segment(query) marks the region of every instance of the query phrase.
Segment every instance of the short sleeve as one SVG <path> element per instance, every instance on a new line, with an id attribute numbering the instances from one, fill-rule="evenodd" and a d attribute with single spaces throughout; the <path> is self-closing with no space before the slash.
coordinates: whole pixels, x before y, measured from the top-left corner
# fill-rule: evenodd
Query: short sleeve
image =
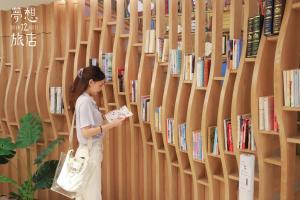
<path id="1" fill-rule="evenodd" d="M 79 127 L 82 128 L 89 126 L 94 127 L 98 123 L 96 123 L 93 117 L 93 107 L 92 103 L 88 101 L 85 101 L 80 104 L 78 109 L 79 121 Z"/>

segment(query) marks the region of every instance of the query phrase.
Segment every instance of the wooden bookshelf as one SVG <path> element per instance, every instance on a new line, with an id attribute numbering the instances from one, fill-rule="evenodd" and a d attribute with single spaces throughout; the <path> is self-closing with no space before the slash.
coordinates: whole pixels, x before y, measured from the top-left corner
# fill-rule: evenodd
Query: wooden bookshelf
<path id="1" fill-rule="evenodd" d="M 224 193 L 225 199 L 238 199 L 237 194 L 237 184 L 238 179 L 232 177 L 232 173 L 238 174 L 238 168 L 234 151 L 232 152 L 225 149 L 225 137 L 224 120 L 231 118 L 232 98 L 234 86 L 236 79 L 236 75 L 239 71 L 240 67 L 235 70 L 236 73 L 232 73 L 233 70 L 228 68 L 228 65 L 225 76 L 223 84 L 221 87 L 220 98 L 217 118 L 218 138 L 222 167 L 224 178 Z M 246 53 L 246 43 L 247 39 L 246 34 L 242 34 L 242 29 L 247 27 L 248 13 L 246 9 L 249 9 L 249 5 L 247 3 L 243 6 L 242 1 L 232 1 L 230 7 L 230 28 L 229 39 L 243 39 L 243 45 L 241 57 L 241 61 L 245 57 Z M 235 149 L 236 147 L 233 142 L 233 148 Z M 242 15 L 242 14 L 244 14 L 244 19 Z"/>
<path id="2" fill-rule="evenodd" d="M 185 64 L 185 58 L 187 55 L 194 54 L 194 50 L 193 39 L 194 35 L 191 34 L 191 25 L 192 15 L 191 17 L 192 9 L 192 1 L 181 1 L 182 5 L 182 14 L 181 19 L 178 19 L 178 24 L 182 24 L 182 40 L 181 38 L 182 46 L 182 61 L 181 65 L 180 78 L 173 81 L 178 82 L 178 87 L 175 103 L 174 110 L 174 130 L 173 134 L 175 135 L 175 147 L 177 158 L 178 158 L 180 178 L 179 180 L 181 183 L 182 199 L 191 199 L 193 195 L 192 178 L 192 173 L 189 159 L 187 151 L 183 151 L 180 149 L 179 132 L 179 128 L 180 124 L 186 123 L 187 117 L 187 111 L 192 85 L 193 84 L 186 84 L 185 77 L 185 70 L 188 70 Z M 177 16 L 173 17 L 177 19 Z"/>
<path id="3" fill-rule="evenodd" d="M 130 134 L 131 147 L 130 151 L 131 181 L 130 189 L 131 193 L 131 198 L 135 200 L 144 198 L 144 172 L 145 174 L 144 167 L 143 149 L 144 147 L 143 142 L 141 134 L 138 111 L 137 102 L 132 99 L 133 92 L 132 91 L 132 81 L 137 80 L 138 76 L 140 60 L 142 52 L 142 45 L 135 45 L 137 44 L 141 44 L 142 32 L 139 28 L 139 22 L 137 6 L 138 8 L 138 0 L 133 0 L 130 4 L 130 18 L 129 35 L 127 51 L 125 64 L 124 77 L 125 96 L 126 100 L 126 104 L 133 114 L 133 117 L 129 118 Z"/>
<path id="4" fill-rule="evenodd" d="M 179 162 L 178 153 L 176 150 L 176 145 L 168 143 L 166 137 L 163 137 L 165 147 L 168 160 L 171 164 L 169 182 L 170 183 L 169 188 L 169 199 L 184 199 L 184 192 L 183 171 Z M 166 78 L 163 95 L 162 102 L 162 132 L 164 136 L 167 136 L 167 118 L 174 118 L 174 113 L 176 97 L 178 91 L 179 81 L 179 75 L 175 76 L 172 73 L 169 66 Z M 178 1 L 170 1 L 168 6 L 169 14 L 168 21 L 169 19 L 169 29 L 168 33 L 169 45 L 169 49 L 178 49 L 178 43 L 179 39 L 177 31 L 178 24 L 180 23 L 180 19 L 178 15 Z M 173 126 L 175 130 L 178 127 Z M 173 133 L 176 138 L 176 135 L 173 131 Z"/>
<path id="5" fill-rule="evenodd" d="M 299 64 L 299 52 L 297 35 L 299 27 L 299 0 L 287 1 L 280 34 L 278 36 L 266 37 L 262 35 L 257 57 L 246 58 L 248 18 L 256 15 L 258 10 L 256 1 L 244 0 L 231 1 L 230 7 L 224 10 L 223 1 L 212 0 L 212 10 L 205 10 L 205 1 L 197 1 L 193 13 L 191 1 L 178 0 L 169 2 L 158 0 L 143 0 L 143 12 L 138 12 L 139 0 L 130 0 L 130 16 L 125 19 L 124 12 L 125 0 L 111 1 L 83 0 L 77 1 L 68 0 L 54 2 L 48 5 L 35 6 L 38 18 L 37 46 L 33 48 L 16 46 L 11 47 L 11 11 L 0 11 L 0 93 L 0 137 L 10 137 L 15 140 L 19 125 L 19 118 L 27 112 L 37 112 L 42 118 L 44 131 L 42 140 L 32 149 L 17 151 L 25 159 L 29 150 L 35 155 L 60 135 L 66 139 L 64 143 L 50 155 L 48 159 L 58 159 L 61 151 L 66 151 L 68 147 L 67 138 L 70 130 L 73 114 L 69 109 L 69 89 L 79 69 L 88 66 L 90 58 L 96 58 L 102 68 L 102 56 L 106 53 L 112 53 L 112 80 L 106 83 L 97 100 L 99 108 L 103 114 L 125 105 L 135 114 L 124 122 L 122 126 L 107 133 L 104 140 L 104 153 L 102 165 L 102 199 L 154 199 L 161 200 L 165 199 L 188 200 L 195 199 L 238 200 L 239 160 L 241 154 L 252 154 L 256 156 L 255 183 L 255 199 L 300 199 L 300 174 L 297 170 L 300 165 L 300 157 L 296 153 L 296 145 L 300 144 L 297 115 L 300 108 L 284 106 L 282 71 L 290 69 L 296 69 Z M 169 38 L 169 49 L 177 49 L 181 40 L 182 61 L 180 74 L 173 74 L 170 68 L 170 62 L 161 62 L 158 57 L 157 48 L 151 53 L 145 53 L 146 39 L 146 30 L 150 29 L 152 19 L 155 23 L 156 46 L 158 38 Z M 196 68 L 192 80 L 184 80 L 184 55 L 195 54 L 195 60 L 205 56 L 205 45 L 206 37 L 211 38 L 213 47 L 211 58 L 211 72 L 207 86 L 197 87 Z M 243 39 L 242 55 L 238 69 L 227 69 L 224 77 L 221 72 L 221 65 L 225 58 L 222 54 L 222 32 L 229 32 L 229 39 Z M 275 110 L 279 124 L 279 132 L 259 129 L 259 112 L 258 105 L 259 97 L 272 95 L 275 97 Z M 256 151 L 237 149 L 237 115 L 251 114 L 256 145 Z M 50 113 L 50 100 L 49 89 L 53 86 L 61 86 L 64 106 L 64 113 Z M 0 172 L 22 182 L 25 178 L 26 173 L 15 157 L 10 165 L 0 167 Z M 196 130 L 201 133 L 204 150 L 204 161 L 193 157 L 193 134 Z M 225 150 L 224 119 L 232 119 L 233 152 Z M 217 127 L 219 154 L 213 154 L 208 149 L 208 141 L 211 129 Z M 187 152 L 180 148 L 178 125 L 186 123 Z M 149 120 L 144 122 L 141 96 L 150 95 Z M 174 118 L 174 144 L 168 143 L 167 136 L 167 118 Z M 66 199 L 50 191 L 40 191 L 37 195 L 38 199 Z M 124 67 L 124 91 L 120 91 L 118 73 L 119 67 Z M 156 129 L 156 110 L 161 107 L 161 130 Z M 205 31 L 206 14 L 212 15 L 212 30 Z M 136 91 L 136 101 L 132 99 L 132 80 L 137 80 Z M 7 185 L 0 185 L 0 191 L 6 193 L 14 189 Z M 151 2 L 156 4 L 156 15 L 151 15 Z M 191 32 L 192 18 L 196 21 L 196 33 Z M 20 169 L 17 174 L 12 165 L 17 165 Z M 182 11 L 178 13 L 178 3 L 182 4 Z M 182 32 L 178 33 L 178 25 L 182 25 Z M 168 5 L 169 13 L 165 13 Z"/>
<path id="6" fill-rule="evenodd" d="M 297 69 L 299 65 L 299 48 L 297 44 L 299 39 L 297 34 L 299 33 L 299 1 L 293 0 L 295 1 L 287 1 L 285 11 L 279 36 L 278 37 L 276 49 L 274 57 L 274 87 L 275 107 L 275 111 L 277 115 L 279 126 L 279 138 L 276 138 L 276 141 L 280 147 L 281 166 L 274 166 L 281 169 L 281 173 L 280 181 L 280 199 L 296 199 L 300 198 L 299 187 L 299 183 L 300 177 L 298 172 L 296 169 L 300 167 L 299 156 L 296 152 L 297 139 L 299 134 L 299 130 L 297 126 L 297 118 L 298 110 L 293 107 L 284 107 L 284 91 L 283 72 L 284 70 Z M 270 176 L 266 179 L 269 180 Z"/>
<path id="7" fill-rule="evenodd" d="M 161 130 L 158 130 L 155 124 L 155 112 L 157 108 L 162 106 L 162 100 L 166 79 L 167 74 L 164 69 L 160 64 L 157 51 L 156 51 L 154 67 L 153 68 L 152 79 L 150 91 L 150 97 L 153 97 L 150 103 L 150 111 L 151 135 L 153 139 L 156 162 L 155 164 L 157 177 L 155 180 L 155 195 L 153 198 L 162 200 L 163 199 L 167 199 L 169 194 L 168 186 L 169 186 L 170 166 L 168 161 L 169 157 L 168 157 L 164 142 L 164 136 Z M 156 0 L 156 34 L 156 40 L 164 36 L 167 22 L 165 23 L 167 19 L 164 14 L 165 12 L 165 2 Z M 163 123 L 161 120 L 159 123 Z"/>
<path id="8" fill-rule="evenodd" d="M 274 96 L 274 87 L 272 83 L 274 82 L 274 65 L 275 55 L 277 40 L 273 40 L 277 36 L 267 37 L 262 34 L 259 48 L 253 72 L 251 91 L 251 109 L 253 128 L 254 131 L 257 149 L 258 168 L 260 173 L 259 192 L 260 190 L 259 197 L 261 199 L 273 199 L 280 196 L 281 170 L 280 138 L 279 134 L 274 133 L 272 134 L 269 133 L 263 134 L 264 132 L 260 130 L 259 125 L 260 121 L 259 110 L 259 97 L 270 96 Z M 276 177 L 273 175 L 276 174 Z"/>
<path id="9" fill-rule="evenodd" d="M 143 29 L 142 27 L 143 35 L 143 42 L 140 61 L 137 78 L 138 82 L 137 89 L 137 109 L 139 118 L 140 128 L 142 139 L 143 151 L 144 163 L 143 167 L 144 172 L 143 176 L 148 176 L 148 178 L 144 180 L 144 194 L 143 199 L 155 199 L 155 181 L 157 177 L 155 175 L 158 171 L 156 163 L 157 160 L 154 146 L 152 145 L 154 140 L 149 121 L 143 120 L 142 96 L 150 95 L 151 83 L 152 81 L 153 67 L 155 64 L 155 56 L 148 56 L 149 52 L 145 51 L 146 46 L 147 34 L 146 35 L 147 30 L 150 30 L 150 24 L 152 19 L 151 12 L 151 1 L 143 0 Z M 150 111 L 150 109 L 147 110 Z"/>

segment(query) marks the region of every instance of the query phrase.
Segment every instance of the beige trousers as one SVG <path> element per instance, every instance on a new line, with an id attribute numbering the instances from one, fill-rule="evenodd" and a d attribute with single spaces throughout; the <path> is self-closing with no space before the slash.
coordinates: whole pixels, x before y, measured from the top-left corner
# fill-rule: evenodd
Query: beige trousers
<path id="1" fill-rule="evenodd" d="M 94 166 L 96 166 L 93 171 L 91 175 L 91 177 L 88 183 L 83 190 L 79 197 L 76 198 L 76 200 L 102 200 L 101 191 L 101 165 L 103 157 L 103 148 L 102 139 L 101 141 L 94 143 L 90 152 L 90 157 L 89 161 L 94 162 Z M 82 148 L 80 144 L 78 148 Z"/>

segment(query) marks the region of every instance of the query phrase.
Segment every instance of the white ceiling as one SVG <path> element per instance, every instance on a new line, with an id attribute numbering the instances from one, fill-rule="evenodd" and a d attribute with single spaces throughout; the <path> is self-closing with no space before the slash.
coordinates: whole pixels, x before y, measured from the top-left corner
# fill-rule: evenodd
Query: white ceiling
<path id="1" fill-rule="evenodd" d="M 8 10 L 14 7 L 27 7 L 31 5 L 50 4 L 49 3 L 54 1 L 52 0 L 0 0 L 0 10 Z"/>

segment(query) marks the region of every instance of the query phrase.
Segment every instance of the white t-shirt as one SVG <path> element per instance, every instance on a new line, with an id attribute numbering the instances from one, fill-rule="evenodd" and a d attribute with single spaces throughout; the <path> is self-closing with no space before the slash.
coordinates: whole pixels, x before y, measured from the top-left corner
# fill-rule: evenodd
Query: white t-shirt
<path id="1" fill-rule="evenodd" d="M 82 135 L 81 128 L 83 128 L 89 126 L 93 127 L 97 127 L 103 122 L 103 118 L 101 113 L 95 101 L 88 93 L 85 92 L 79 96 L 77 100 L 75 105 L 76 123 L 76 127 L 77 137 L 80 144 L 87 144 L 88 139 L 84 136 Z M 102 135 L 100 131 L 99 134 L 94 136 L 93 137 L 93 143 L 97 141 L 102 140 L 103 136 L 103 133 Z"/>

